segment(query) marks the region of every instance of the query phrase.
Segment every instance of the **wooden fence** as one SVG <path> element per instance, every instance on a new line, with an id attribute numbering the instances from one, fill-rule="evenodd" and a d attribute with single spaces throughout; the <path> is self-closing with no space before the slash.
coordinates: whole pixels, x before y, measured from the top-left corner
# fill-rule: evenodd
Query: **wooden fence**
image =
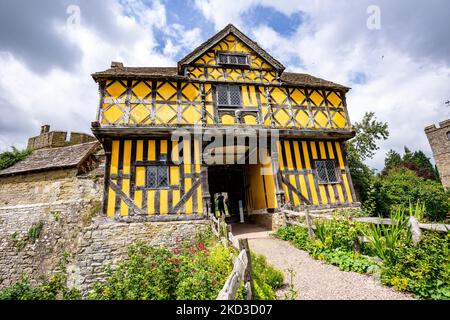
<path id="1" fill-rule="evenodd" d="M 248 243 L 248 239 L 238 239 L 233 236 L 230 225 L 226 225 L 223 219 L 217 218 L 211 215 L 211 228 L 213 233 L 224 241 L 226 245 L 230 245 L 236 248 L 239 253 L 237 257 L 233 256 L 233 268 L 231 273 L 228 277 L 223 287 L 217 296 L 217 300 L 234 300 L 238 289 L 239 289 L 244 282 L 246 293 L 246 300 L 253 300 L 254 288 L 252 270 L 251 256 Z M 221 235 L 225 233 L 223 237 Z"/>
<path id="2" fill-rule="evenodd" d="M 302 212 L 298 212 L 284 209 L 283 212 L 286 218 L 286 225 L 294 225 L 304 227 L 308 229 L 309 236 L 312 238 L 314 237 L 314 231 L 315 227 L 312 223 L 312 218 L 319 219 L 325 219 L 329 220 L 333 219 L 333 215 L 327 214 L 318 214 L 310 213 L 308 209 Z M 421 229 L 434 231 L 437 232 L 448 232 L 450 229 L 450 224 L 443 224 L 431 223 L 429 224 L 419 223 L 415 217 L 409 217 L 409 226 L 411 230 L 414 243 L 418 241 L 421 235 Z M 366 217 L 358 217 L 356 218 L 352 218 L 352 221 L 363 223 L 382 224 L 388 225 L 392 224 L 392 220 L 388 218 Z M 300 223 L 296 221 L 289 220 L 289 218 L 298 218 L 300 217 L 304 217 L 306 221 L 306 224 Z M 360 240 L 365 242 L 364 237 L 360 237 Z"/>

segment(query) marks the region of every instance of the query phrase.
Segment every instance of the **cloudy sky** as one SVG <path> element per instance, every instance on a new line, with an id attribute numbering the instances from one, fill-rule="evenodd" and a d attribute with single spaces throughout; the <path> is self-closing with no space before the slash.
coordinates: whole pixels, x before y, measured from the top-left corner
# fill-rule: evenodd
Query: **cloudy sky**
<path id="1" fill-rule="evenodd" d="M 348 97 L 349 110 L 352 122 L 358 121 L 366 111 L 374 111 L 379 119 L 389 123 L 391 138 L 381 144 L 380 152 L 368 163 L 377 169 L 382 167 L 385 152 L 390 149 L 401 151 L 405 145 L 431 153 L 423 128 L 450 117 L 450 109 L 444 102 L 450 99 L 450 2 L 445 0 L 412 1 L 408 0 L 356 0 L 352 1 L 290 0 L 186 0 L 66 0 L 0 0 L 0 150 L 7 150 L 9 146 L 26 147 L 27 137 L 38 134 L 40 125 L 49 123 L 53 129 L 90 132 L 90 122 L 95 120 L 98 103 L 98 89 L 89 74 L 108 68 L 111 61 L 122 61 L 127 66 L 175 66 L 177 61 L 228 23 L 234 24 L 284 64 L 289 71 L 305 72 L 352 87 Z M 373 12 L 371 5 L 376 5 L 380 13 L 380 28 L 367 28 L 367 20 L 373 22 Z"/>

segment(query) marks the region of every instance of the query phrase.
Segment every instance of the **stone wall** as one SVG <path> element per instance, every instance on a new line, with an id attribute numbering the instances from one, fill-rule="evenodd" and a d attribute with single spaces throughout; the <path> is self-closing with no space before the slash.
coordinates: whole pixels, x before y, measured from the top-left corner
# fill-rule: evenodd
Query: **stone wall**
<path id="1" fill-rule="evenodd" d="M 433 156 L 436 162 L 443 186 L 447 189 L 450 189 L 450 119 L 439 123 L 439 128 L 434 125 L 430 126 L 424 129 L 433 152 Z"/>
<path id="2" fill-rule="evenodd" d="M 0 288 L 10 285 L 20 279 L 23 273 L 27 273 L 32 283 L 40 281 L 43 277 L 47 278 L 56 271 L 64 256 L 69 257 L 67 268 L 69 285 L 78 287 L 85 293 L 91 288 L 92 284 L 103 279 L 105 266 L 116 263 L 125 257 L 130 244 L 137 241 L 156 246 L 165 245 L 172 247 L 176 245 L 177 241 L 192 240 L 196 234 L 208 228 L 207 221 L 131 222 L 108 219 L 101 214 L 101 204 L 103 189 L 103 179 L 95 175 L 77 176 L 73 170 L 60 170 L 51 172 L 6 178 L 0 179 Z M 40 225 L 43 226 L 39 235 L 35 240 L 29 234 L 30 230 L 35 229 Z"/>
<path id="3" fill-rule="evenodd" d="M 40 173 L 25 174 L 14 176 L 4 177 L 0 177 L 0 207 L 9 207 L 19 205 L 39 204 L 52 203 L 59 201 L 72 201 L 89 198 L 98 198 L 102 196 L 101 191 L 103 187 L 103 177 L 85 178 L 81 178 L 77 176 L 77 168 L 72 169 L 58 170 L 53 170 Z"/>
<path id="4" fill-rule="evenodd" d="M 43 126 L 40 135 L 33 137 L 29 138 L 27 148 L 34 150 L 46 148 L 52 148 L 61 147 L 79 144 L 94 141 L 97 139 L 90 135 L 84 133 L 74 132 L 70 133 L 70 136 L 68 140 L 68 133 L 64 131 L 49 131 L 51 126 Z"/>

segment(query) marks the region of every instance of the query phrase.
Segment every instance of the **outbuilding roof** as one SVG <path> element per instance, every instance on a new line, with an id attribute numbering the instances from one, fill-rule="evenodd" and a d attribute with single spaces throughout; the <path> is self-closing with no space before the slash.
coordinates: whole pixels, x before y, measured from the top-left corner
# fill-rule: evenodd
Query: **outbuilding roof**
<path id="1" fill-rule="evenodd" d="M 0 171 L 0 176 L 19 174 L 65 168 L 78 167 L 94 152 L 100 147 L 100 143 L 97 141 L 63 147 L 34 150 L 28 157 L 16 163 L 12 166 Z"/>

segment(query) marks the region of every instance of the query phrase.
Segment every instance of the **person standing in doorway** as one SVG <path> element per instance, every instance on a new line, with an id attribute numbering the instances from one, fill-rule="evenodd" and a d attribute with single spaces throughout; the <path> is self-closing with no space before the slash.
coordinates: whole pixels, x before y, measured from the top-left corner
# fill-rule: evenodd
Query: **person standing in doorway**
<path id="1" fill-rule="evenodd" d="M 222 217 L 222 215 L 225 216 L 224 198 L 224 197 L 221 192 L 220 194 L 219 192 L 218 197 L 218 207 L 219 213 Z"/>

